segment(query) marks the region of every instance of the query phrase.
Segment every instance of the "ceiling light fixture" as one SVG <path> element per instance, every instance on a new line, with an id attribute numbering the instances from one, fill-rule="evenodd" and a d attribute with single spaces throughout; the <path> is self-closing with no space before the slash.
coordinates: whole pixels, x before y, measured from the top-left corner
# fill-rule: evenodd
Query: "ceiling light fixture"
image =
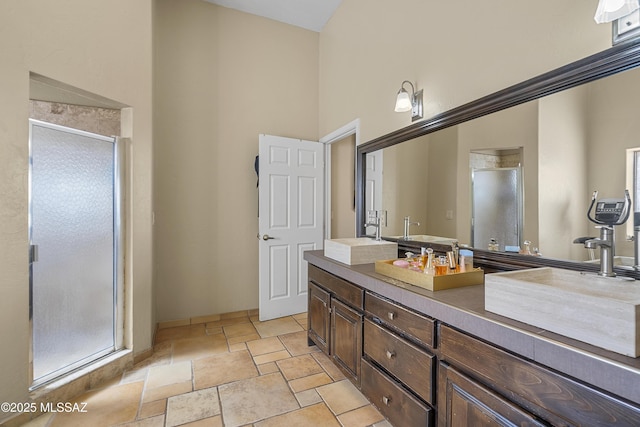
<path id="1" fill-rule="evenodd" d="M 400 90 L 398 91 L 395 108 L 395 112 L 403 112 L 412 111 L 411 117 L 413 121 L 423 118 L 423 90 L 415 91 L 414 85 L 409 81 L 406 80 L 402 82 Z M 404 88 L 405 83 L 411 85 L 411 96 Z"/>
<path id="2" fill-rule="evenodd" d="M 628 15 L 639 9 L 640 9 L 640 0 L 599 0 L 598 6 L 594 18 L 597 24 L 611 22 Z"/>

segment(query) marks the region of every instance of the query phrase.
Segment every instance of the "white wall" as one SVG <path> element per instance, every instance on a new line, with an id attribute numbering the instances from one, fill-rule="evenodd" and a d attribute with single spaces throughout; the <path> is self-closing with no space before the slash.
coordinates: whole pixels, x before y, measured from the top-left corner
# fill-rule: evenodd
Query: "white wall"
<path id="1" fill-rule="evenodd" d="M 33 72 L 122 103 L 132 107 L 133 121 L 122 125 L 130 129 L 132 140 L 132 181 L 128 184 L 133 208 L 128 213 L 128 281 L 130 286 L 128 303 L 126 341 L 138 353 L 151 347 L 154 323 L 152 303 L 151 154 L 152 135 L 151 119 L 151 62 L 152 0 L 70 0 L 63 2 L 28 0 L 5 0 L 0 3 L 0 77 L 0 236 L 0 337 L 3 343 L 0 349 L 0 402 L 26 402 L 28 394 L 29 330 L 29 294 L 27 210 L 29 87 L 29 73 Z M 12 414 L 0 414 L 0 418 Z"/>

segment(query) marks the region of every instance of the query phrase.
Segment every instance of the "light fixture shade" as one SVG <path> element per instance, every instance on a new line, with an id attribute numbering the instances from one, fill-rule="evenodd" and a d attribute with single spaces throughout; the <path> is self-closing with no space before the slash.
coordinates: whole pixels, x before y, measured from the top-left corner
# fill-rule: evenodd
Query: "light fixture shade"
<path id="1" fill-rule="evenodd" d="M 599 0 L 598 6 L 595 14 L 594 19 L 598 24 L 611 22 L 628 15 L 640 8 L 640 0 Z"/>
<path id="2" fill-rule="evenodd" d="M 398 91 L 397 98 L 395 108 L 395 112 L 406 112 L 412 110 L 412 103 L 409 95 L 407 91 L 402 88 Z"/>

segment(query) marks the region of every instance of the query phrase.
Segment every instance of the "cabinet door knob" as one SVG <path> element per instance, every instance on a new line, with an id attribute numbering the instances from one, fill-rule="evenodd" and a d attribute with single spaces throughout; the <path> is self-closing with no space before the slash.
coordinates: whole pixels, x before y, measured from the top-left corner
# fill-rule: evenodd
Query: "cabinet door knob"
<path id="1" fill-rule="evenodd" d="M 391 398 L 386 396 L 383 396 L 382 399 L 383 403 L 388 406 L 391 402 Z"/>
<path id="2" fill-rule="evenodd" d="M 388 319 L 390 320 L 394 320 L 396 316 L 397 315 L 393 312 L 388 312 Z"/>
<path id="3" fill-rule="evenodd" d="M 393 359 L 391 358 L 395 357 L 395 352 L 387 350 L 386 353 L 386 355 L 388 359 Z"/>

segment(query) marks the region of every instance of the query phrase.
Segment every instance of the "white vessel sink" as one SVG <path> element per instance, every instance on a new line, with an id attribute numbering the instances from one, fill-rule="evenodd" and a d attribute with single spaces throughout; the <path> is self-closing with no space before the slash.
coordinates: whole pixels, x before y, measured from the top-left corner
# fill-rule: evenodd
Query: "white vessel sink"
<path id="1" fill-rule="evenodd" d="M 364 237 L 360 238 L 327 239 L 324 243 L 324 255 L 345 264 L 351 265 L 373 263 L 378 260 L 396 259 L 398 254 L 397 243 L 382 240 L 378 241 L 370 238 Z"/>
<path id="2" fill-rule="evenodd" d="M 485 310 L 606 349 L 632 357 L 638 357 L 640 353 L 640 281 L 628 280 L 621 278 L 606 278 L 593 274 L 553 268 L 534 269 L 490 274 L 485 275 Z"/>

